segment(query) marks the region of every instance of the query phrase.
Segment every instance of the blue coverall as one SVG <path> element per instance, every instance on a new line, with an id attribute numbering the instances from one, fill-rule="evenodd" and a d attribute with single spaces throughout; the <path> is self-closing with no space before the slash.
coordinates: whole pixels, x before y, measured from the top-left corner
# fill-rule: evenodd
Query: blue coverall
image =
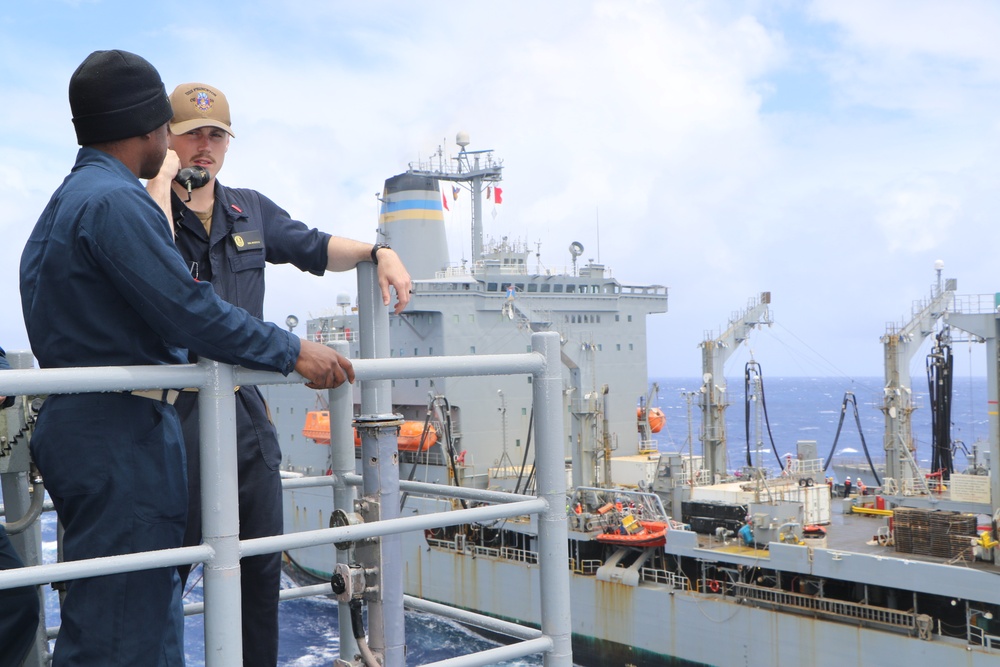
<path id="1" fill-rule="evenodd" d="M 26 586 L 12 589 L 0 590 L 0 667 L 18 667 L 32 647 L 37 630 L 40 607 L 38 593 L 35 586 Z M 0 569 L 22 568 L 23 564 L 6 533 L 4 528 L 0 525 Z M 4 350 L 0 347 L 0 370 L 10 368 Z M 8 396 L 0 405 L 1 410 L 14 404 L 14 396 Z"/>
<path id="2" fill-rule="evenodd" d="M 217 182 L 210 237 L 198 216 L 186 207 L 176 193 L 171 197 L 177 247 L 192 273 L 198 280 L 210 282 L 220 297 L 248 311 L 253 317 L 262 318 L 265 287 L 265 263 L 290 263 L 302 270 L 322 276 L 327 264 L 327 247 L 330 236 L 293 219 L 266 197 L 253 190 L 228 188 Z M 283 526 L 280 468 L 281 454 L 276 433 L 260 391 L 254 386 L 240 388 L 236 397 L 237 441 L 239 473 L 240 534 L 241 540 L 282 534 Z M 244 667 L 275 667 L 278 654 L 278 609 L 281 571 L 281 554 L 275 553 L 241 559 L 241 572 Z M 182 395 L 175 406 L 182 421 L 188 464 L 189 507 L 185 546 L 201 543 L 199 428 L 196 395 Z M 182 577 L 186 579 L 188 568 L 182 568 Z"/>
<path id="3" fill-rule="evenodd" d="M 256 369 L 292 372 L 301 347 L 298 338 L 221 300 L 208 284 L 193 280 L 170 235 L 168 221 L 137 178 L 117 159 L 93 148 L 82 147 L 73 170 L 52 196 L 29 238 L 21 258 L 20 283 L 23 314 L 33 352 L 42 368 L 187 363 L 186 349 L 215 360 Z M 64 558 L 70 560 L 182 546 L 187 506 L 185 459 L 180 422 L 172 405 L 125 393 L 51 395 L 43 404 L 30 448 L 64 528 Z M 180 580 L 175 567 L 70 581 L 61 611 L 62 624 L 53 659 L 54 667 L 69 665 L 183 665 Z"/>

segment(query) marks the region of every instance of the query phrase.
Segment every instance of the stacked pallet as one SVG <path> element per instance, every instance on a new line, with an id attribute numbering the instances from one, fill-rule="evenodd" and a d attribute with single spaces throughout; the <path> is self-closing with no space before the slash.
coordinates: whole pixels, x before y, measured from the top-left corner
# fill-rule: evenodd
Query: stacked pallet
<path id="1" fill-rule="evenodd" d="M 897 552 L 929 556 L 945 559 L 957 558 L 966 553 L 970 546 L 970 541 L 977 536 L 977 526 L 976 515 L 956 512 L 909 508 L 895 508 L 893 518 L 895 547 Z"/>

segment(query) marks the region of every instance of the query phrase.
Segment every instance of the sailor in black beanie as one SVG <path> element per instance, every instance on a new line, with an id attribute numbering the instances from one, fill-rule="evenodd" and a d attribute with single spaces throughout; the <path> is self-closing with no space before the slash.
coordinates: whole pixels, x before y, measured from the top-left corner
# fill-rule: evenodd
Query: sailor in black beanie
<path id="1" fill-rule="evenodd" d="M 327 346 L 304 340 L 219 299 L 211 284 L 194 280 L 174 244 L 167 217 L 138 180 L 155 178 L 162 168 L 177 174 L 177 159 L 165 161 L 172 110 L 157 70 L 140 56 L 122 51 L 97 51 L 86 58 L 70 79 L 69 97 L 80 147 L 73 169 L 53 195 L 31 233 L 20 260 L 20 288 L 23 316 L 33 352 L 41 368 L 172 365 L 187 363 L 187 352 L 228 364 L 288 374 L 295 369 L 316 389 L 335 387 L 354 377 L 352 364 Z M 69 561 L 182 547 L 187 511 L 186 465 L 181 425 L 173 405 L 177 390 L 50 394 L 41 409 L 29 448 L 64 528 L 63 555 Z M 61 624 L 53 655 L 52 667 L 175 667 L 184 666 L 182 590 L 175 566 L 69 580 L 60 610 Z M 242 645 L 227 647 L 238 662 Z M 239 627 L 239 607 L 233 623 Z"/>
<path id="2" fill-rule="evenodd" d="M 166 123 L 172 116 L 172 108 L 157 70 L 142 57 L 125 51 L 96 51 L 86 58 L 72 75 L 69 86 L 69 97 L 78 143 L 84 146 L 142 135 L 153 131 Z"/>

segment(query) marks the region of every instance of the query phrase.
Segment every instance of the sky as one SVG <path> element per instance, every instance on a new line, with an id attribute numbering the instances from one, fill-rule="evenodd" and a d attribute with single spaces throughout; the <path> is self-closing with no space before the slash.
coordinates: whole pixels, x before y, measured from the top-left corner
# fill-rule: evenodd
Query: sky
<path id="1" fill-rule="evenodd" d="M 493 149 L 504 165 L 503 203 L 486 205 L 485 234 L 519 239 L 540 250 L 540 262 L 549 268 L 570 265 L 569 244 L 577 240 L 624 285 L 659 284 L 669 288 L 669 312 L 648 318 L 650 376 L 691 378 L 701 375 L 700 341 L 723 330 L 729 319 L 763 291 L 771 292 L 772 325 L 760 328 L 732 357 L 725 373 L 741 376 L 744 361 L 756 359 L 765 375 L 869 377 L 882 375 L 881 337 L 888 324 L 908 321 L 915 302 L 931 297 L 937 259 L 963 295 L 993 295 L 998 281 L 1000 150 L 1000 5 L 986 0 L 817 0 L 812 2 L 585 0 L 465 2 L 223 0 L 191 6 L 93 0 L 44 1 L 6 4 L 0 18 L 0 308 L 0 346 L 27 350 L 17 285 L 20 252 L 40 211 L 73 164 L 77 148 L 67 96 L 69 75 L 92 50 L 118 48 L 141 54 L 158 68 L 169 91 L 182 82 L 205 81 L 225 91 L 233 111 L 234 138 L 219 181 L 259 190 L 305 223 L 335 234 L 374 242 L 382 182 L 439 149 L 454 156 L 456 132 L 469 132 L 470 150 Z M 301 320 L 333 311 L 337 293 L 356 293 L 353 272 L 317 278 L 285 266 L 269 268 L 265 318 L 280 323 L 293 313 Z M 470 254 L 468 214 L 459 201 L 446 216 L 451 254 L 456 261 Z M 982 346 L 964 344 L 954 352 L 963 373 L 986 374 Z M 923 372 L 923 357 L 913 360 L 914 377 Z"/>

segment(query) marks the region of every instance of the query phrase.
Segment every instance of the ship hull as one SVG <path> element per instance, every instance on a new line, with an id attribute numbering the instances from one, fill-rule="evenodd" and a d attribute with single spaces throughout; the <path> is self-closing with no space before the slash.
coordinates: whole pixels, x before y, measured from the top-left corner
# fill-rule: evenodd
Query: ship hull
<path id="1" fill-rule="evenodd" d="M 637 665 L 710 665 L 837 666 L 848 664 L 922 664 L 996 665 L 998 654 L 966 649 L 964 642 L 941 639 L 926 642 L 915 637 L 772 611 L 743 604 L 737 598 L 671 590 L 668 586 L 644 583 L 636 587 L 598 580 L 592 576 L 573 573 L 571 584 L 575 664 L 598 667 Z M 539 570 L 536 566 L 425 548 L 408 552 L 406 579 L 408 593 L 428 600 L 458 606 L 512 621 L 539 626 Z"/>
<path id="2" fill-rule="evenodd" d="M 593 573 L 570 573 L 574 663 L 586 667 L 685 665 L 744 665 L 842 667 L 846 664 L 903 664 L 996 665 L 998 652 L 935 634 L 931 640 L 920 639 L 916 634 L 861 626 L 846 619 L 831 620 L 807 613 L 778 612 L 764 605 L 729 594 L 700 593 L 642 579 L 634 585 L 601 579 Z M 428 541 L 422 532 L 403 535 L 405 593 L 413 596 L 532 627 L 540 627 L 541 609 L 539 568 L 525 552 L 512 551 L 502 556 L 495 550 Z M 328 517 L 329 495 L 296 491 L 285 505 L 290 527 L 311 528 L 307 523 Z M 291 552 L 291 560 L 297 567 L 296 577 L 328 581 L 335 554 L 331 548 L 313 548 Z M 434 511 L 434 501 L 410 500 L 405 513 Z M 326 505 L 302 504 L 305 499 Z"/>

